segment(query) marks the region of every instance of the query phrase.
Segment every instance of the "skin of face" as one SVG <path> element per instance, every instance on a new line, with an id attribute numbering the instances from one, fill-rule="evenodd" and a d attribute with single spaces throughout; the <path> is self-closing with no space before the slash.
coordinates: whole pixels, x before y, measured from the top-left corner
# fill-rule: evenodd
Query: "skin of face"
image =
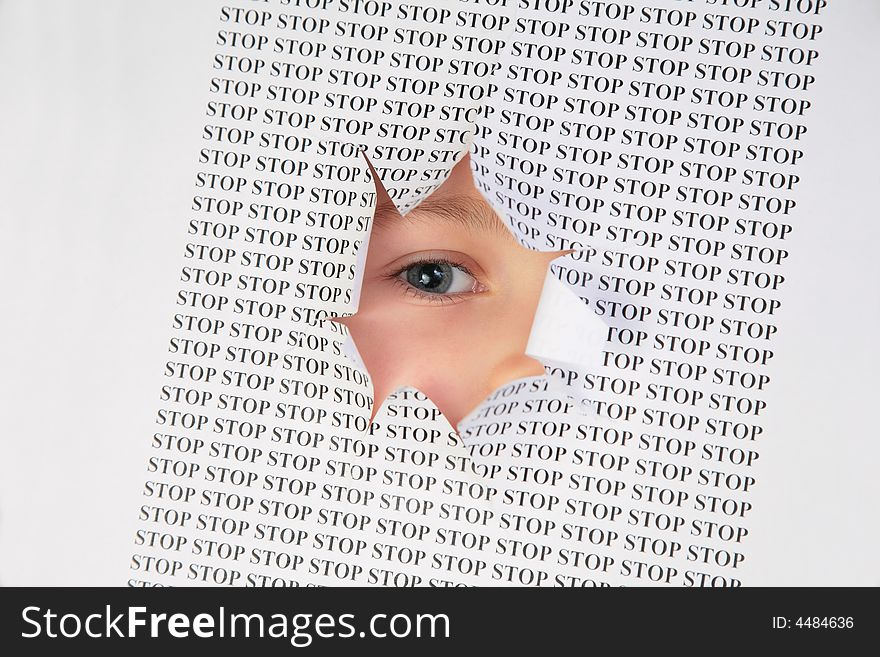
<path id="1" fill-rule="evenodd" d="M 339 321 L 347 326 L 374 384 L 373 417 L 387 396 L 402 386 L 416 387 L 434 403 L 454 427 L 497 388 L 514 379 L 545 374 L 542 364 L 524 354 L 550 260 L 562 254 L 558 252 L 536 252 L 520 245 L 474 185 L 468 156 L 454 167 L 449 177 L 427 200 L 403 218 L 397 212 L 381 184 L 377 182 L 378 203 L 368 248 L 358 312 Z M 432 295 L 414 287 L 405 280 L 407 266 L 419 267 L 440 261 L 461 266 L 452 270 L 458 288 L 468 287 L 463 293 Z"/>

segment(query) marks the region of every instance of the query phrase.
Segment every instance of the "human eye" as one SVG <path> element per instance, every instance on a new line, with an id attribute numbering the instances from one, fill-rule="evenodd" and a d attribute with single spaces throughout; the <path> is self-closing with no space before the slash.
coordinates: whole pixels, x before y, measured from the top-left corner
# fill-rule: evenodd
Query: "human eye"
<path id="1" fill-rule="evenodd" d="M 397 263 L 391 273 L 391 277 L 404 291 L 411 298 L 432 303 L 454 303 L 465 300 L 468 296 L 484 292 L 488 289 L 480 280 L 481 275 L 462 258 L 451 254 L 417 254 Z"/>

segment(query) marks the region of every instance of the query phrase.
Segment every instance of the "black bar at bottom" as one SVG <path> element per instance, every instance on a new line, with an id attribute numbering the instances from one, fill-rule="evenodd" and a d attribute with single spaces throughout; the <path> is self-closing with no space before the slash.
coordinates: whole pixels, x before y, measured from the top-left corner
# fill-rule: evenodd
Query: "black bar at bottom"
<path id="1" fill-rule="evenodd" d="M 337 655 L 363 651 L 373 654 L 448 654 L 449 650 L 517 655 L 550 650 L 564 654 L 588 654 L 593 650 L 626 649 L 662 650 L 662 654 L 704 654 L 735 649 L 775 648 L 820 650 L 873 645 L 878 619 L 877 588 L 610 589 L 396 589 L 374 588 L 242 589 L 193 588 L 155 589 L 96 588 L 0 588 L 0 651 L 7 655 L 47 654 L 74 649 L 90 655 L 119 655 L 132 646 L 159 649 L 162 656 L 178 654 L 237 653 L 254 649 L 257 655 L 304 653 Z"/>

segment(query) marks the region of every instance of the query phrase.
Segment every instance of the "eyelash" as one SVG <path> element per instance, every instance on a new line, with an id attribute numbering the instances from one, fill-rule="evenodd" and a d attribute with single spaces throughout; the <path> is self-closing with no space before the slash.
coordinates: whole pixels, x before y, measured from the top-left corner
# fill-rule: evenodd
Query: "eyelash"
<path id="1" fill-rule="evenodd" d="M 450 305 L 462 301 L 472 293 L 440 294 L 425 294 L 399 278 L 402 273 L 415 266 L 434 263 L 444 264 L 461 270 L 478 281 L 478 277 L 462 263 L 440 257 L 426 257 L 414 260 L 398 268 L 392 273 L 387 274 L 387 278 L 395 284 L 400 285 L 405 293 L 424 301 L 439 305 Z"/>

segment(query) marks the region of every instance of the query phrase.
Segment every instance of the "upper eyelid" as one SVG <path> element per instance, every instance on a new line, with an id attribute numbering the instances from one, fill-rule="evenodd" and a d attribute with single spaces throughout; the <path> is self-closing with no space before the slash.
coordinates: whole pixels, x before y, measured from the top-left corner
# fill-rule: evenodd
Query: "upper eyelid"
<path id="1" fill-rule="evenodd" d="M 396 267 L 393 276 L 398 276 L 414 266 L 422 264 L 437 263 L 445 264 L 458 269 L 477 279 L 477 277 L 466 265 L 443 258 L 423 258 L 421 259 L 417 259 L 402 266 Z"/>
<path id="2" fill-rule="evenodd" d="M 384 275 L 394 277 L 412 266 L 419 264 L 434 262 L 439 262 L 459 268 L 484 285 L 489 285 L 488 276 L 474 259 L 463 253 L 441 250 L 431 251 L 430 249 L 405 255 L 395 260 L 384 268 Z M 473 267 L 469 265 L 468 261 L 473 262 Z"/>

